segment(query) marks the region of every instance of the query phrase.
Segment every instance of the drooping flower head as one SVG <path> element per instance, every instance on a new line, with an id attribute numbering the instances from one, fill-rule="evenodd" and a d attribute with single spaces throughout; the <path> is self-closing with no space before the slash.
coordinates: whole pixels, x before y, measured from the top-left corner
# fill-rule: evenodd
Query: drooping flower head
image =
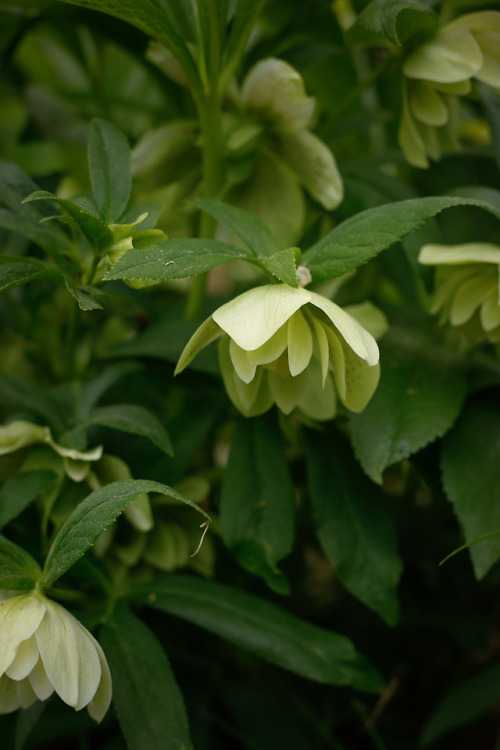
<path id="1" fill-rule="evenodd" d="M 435 288 L 430 310 L 434 313 L 440 312 L 440 324 L 448 322 L 455 327 L 468 325 L 468 333 L 476 339 L 485 337 L 492 342 L 500 342 L 500 246 L 489 243 L 465 243 L 453 246 L 428 244 L 422 247 L 418 258 L 420 263 L 427 265 L 436 265 Z"/>
<path id="2" fill-rule="evenodd" d="M 434 38 L 415 48 L 406 59 L 403 68 L 403 109 L 398 139 L 407 159 L 412 165 L 425 168 L 429 166 L 428 158 L 439 160 L 443 148 L 458 147 L 455 129 L 457 97 L 468 94 L 473 78 L 500 89 L 500 11 L 484 11 L 459 17 L 439 30 Z"/>
<path id="3" fill-rule="evenodd" d="M 78 711 L 86 707 L 90 716 L 99 723 L 110 706 L 112 692 L 111 677 L 105 656 L 98 642 L 65 608 L 36 591 L 30 592 L 12 596 L 9 592 L 3 592 L 0 601 L 0 713 L 5 714 L 21 708 L 27 708 L 37 700 L 46 700 L 54 691 L 66 703 Z"/>
<path id="4" fill-rule="evenodd" d="M 246 416 L 255 416 L 268 410 L 274 402 L 286 415 L 297 407 L 309 417 L 320 420 L 331 419 L 336 414 L 336 393 L 349 410 L 360 412 L 374 393 L 379 378 L 378 347 L 373 336 L 345 311 L 327 298 L 302 288 L 293 288 L 283 283 L 251 289 L 222 306 L 200 326 L 186 346 L 175 371 L 181 372 L 202 348 L 219 337 L 219 360 L 226 389 L 235 406 Z"/>

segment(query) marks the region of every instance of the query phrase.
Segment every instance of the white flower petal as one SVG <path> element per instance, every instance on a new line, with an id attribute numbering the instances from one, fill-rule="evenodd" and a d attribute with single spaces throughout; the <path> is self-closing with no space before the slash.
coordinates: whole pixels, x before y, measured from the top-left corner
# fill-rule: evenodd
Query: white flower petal
<path id="1" fill-rule="evenodd" d="M 293 376 L 300 374 L 308 365 L 311 359 L 313 350 L 313 339 L 310 327 L 299 309 L 288 321 L 288 361 L 290 373 Z"/>
<path id="2" fill-rule="evenodd" d="M 18 420 L 0 428 L 0 455 L 7 454 L 18 450 L 26 446 L 45 441 L 46 432 L 44 428 L 26 421 Z"/>
<path id="3" fill-rule="evenodd" d="M 378 384 L 380 375 L 380 368 L 378 364 L 371 366 L 364 360 L 356 356 L 352 350 L 344 344 L 343 346 L 346 366 L 346 392 L 345 396 L 342 400 L 347 408 L 356 413 L 361 412 L 366 406 L 372 397 Z"/>
<path id="4" fill-rule="evenodd" d="M 88 704 L 87 709 L 90 716 L 96 721 L 100 723 L 109 708 L 112 697 L 112 681 L 110 672 L 105 655 L 99 643 L 93 639 L 100 663 L 101 669 L 101 679 L 97 690 L 93 698 Z"/>
<path id="5" fill-rule="evenodd" d="M 319 359 L 321 367 L 321 383 L 324 388 L 325 382 L 328 374 L 329 364 L 329 349 L 328 340 L 323 325 L 312 315 L 312 319 L 319 355 Z"/>
<path id="6" fill-rule="evenodd" d="M 480 69 L 483 63 L 483 56 L 479 46 L 471 33 L 465 25 L 459 24 L 441 29 L 434 39 L 416 48 L 408 57 L 403 65 L 403 72 L 408 78 L 422 79 L 444 83 L 454 83 L 474 76 Z"/>
<path id="7" fill-rule="evenodd" d="M 477 275 L 469 279 L 460 285 L 455 294 L 452 301 L 449 316 L 451 325 L 456 326 L 460 325 L 468 321 L 479 307 L 488 297 L 492 292 L 492 277 L 489 273 L 484 275 Z"/>
<path id="8" fill-rule="evenodd" d="M 435 313 L 445 306 L 449 307 L 454 294 L 462 282 L 474 274 L 475 266 L 471 264 L 468 265 L 449 267 L 441 266 L 437 268 L 435 280 L 435 289 L 430 307 L 430 312 Z"/>
<path id="9" fill-rule="evenodd" d="M 28 678 L 30 684 L 34 692 L 40 701 L 46 700 L 54 691 L 54 687 L 48 678 L 41 658 L 40 657 L 37 663 L 31 672 Z"/>
<path id="10" fill-rule="evenodd" d="M 86 461 L 74 460 L 68 457 L 64 457 L 63 460 L 65 472 L 70 479 L 75 482 L 82 482 L 88 474 L 90 469 L 90 463 Z"/>
<path id="11" fill-rule="evenodd" d="M 216 310 L 212 317 L 216 324 L 223 330 L 243 349 L 250 351 L 257 349 L 270 339 L 298 309 L 311 300 L 311 292 L 301 288 L 295 288 L 282 284 L 256 287 L 240 295 Z"/>
<path id="12" fill-rule="evenodd" d="M 38 646 L 36 641 L 36 637 L 33 634 L 31 637 L 21 642 L 18 647 L 14 659 L 4 673 L 13 680 L 22 680 L 28 676 L 34 667 L 38 660 L 39 656 Z"/>
<path id="13" fill-rule="evenodd" d="M 236 344 L 234 340 L 231 339 L 229 349 L 230 356 L 235 370 L 239 378 L 246 384 L 250 383 L 254 378 L 256 370 L 256 365 L 250 363 L 247 352 Z"/>
<path id="14" fill-rule="evenodd" d="M 96 693 L 101 680 L 101 662 L 96 647 L 96 641 L 86 628 L 77 620 L 73 617 L 75 632 L 77 633 L 78 655 L 80 667 L 79 676 L 79 693 L 78 702 L 75 709 L 79 710 L 88 705 Z"/>
<path id="15" fill-rule="evenodd" d="M 448 264 L 452 265 L 464 263 L 491 263 L 500 264 L 500 247 L 492 243 L 478 242 L 474 243 L 466 243 L 455 245 L 427 244 L 421 248 L 418 258 L 419 262 L 426 265 L 437 265 Z"/>
<path id="16" fill-rule="evenodd" d="M 16 596 L 0 601 L 0 675 L 2 675 L 14 660 L 19 644 L 31 637 L 38 627 L 44 616 L 46 609 L 45 605 L 40 598 L 34 596 L 29 593 Z"/>
<path id="17" fill-rule="evenodd" d="M 314 357 L 307 371 L 307 381 L 297 406 L 304 414 L 312 419 L 319 421 L 326 421 L 334 418 L 337 411 L 337 404 L 336 393 L 332 375 L 328 372 L 328 377 L 322 386 L 320 367 L 319 361 Z"/>
<path id="18" fill-rule="evenodd" d="M 7 714 L 15 711 L 22 706 L 17 692 L 17 686 L 15 681 L 10 679 L 5 675 L 0 676 L 0 714 Z"/>
<path id="19" fill-rule="evenodd" d="M 346 366 L 344 353 L 344 349 L 337 334 L 332 330 L 326 326 L 324 326 L 329 345 L 330 359 L 330 369 L 332 370 L 336 386 L 340 399 L 344 402 L 346 395 Z"/>
<path id="20" fill-rule="evenodd" d="M 403 109 L 398 131 L 398 143 L 403 151 L 408 162 L 413 166 L 425 169 L 429 167 L 429 163 L 426 153 L 424 143 L 417 124 L 410 110 L 409 102 L 408 85 L 403 85 Z"/>
<path id="21" fill-rule="evenodd" d="M 15 682 L 18 701 L 19 701 L 20 708 L 25 709 L 32 705 L 32 704 L 38 700 L 37 696 L 34 692 L 28 679 L 27 678 Z"/>
<path id="22" fill-rule="evenodd" d="M 373 336 L 369 333 L 352 317 L 336 304 L 316 293 L 310 293 L 311 297 L 311 303 L 326 314 L 329 319 L 348 345 L 358 356 L 367 361 L 368 365 L 373 365 L 377 363 L 379 359 L 379 352 L 377 344 Z"/>
<path id="23" fill-rule="evenodd" d="M 284 324 L 271 338 L 258 348 L 247 353 L 249 362 L 256 365 L 262 365 L 270 363 L 278 359 L 287 347 L 288 343 L 287 333 L 288 329 L 287 324 Z"/>
<path id="24" fill-rule="evenodd" d="M 411 88 L 410 99 L 410 107 L 413 115 L 419 120 L 425 124 L 432 126 L 442 126 L 448 121 L 449 115 L 448 110 L 441 96 L 436 92 L 432 86 L 425 82 L 417 80 Z"/>
<path id="25" fill-rule="evenodd" d="M 223 337 L 219 343 L 218 351 L 220 368 L 226 390 L 232 402 L 241 413 L 248 417 L 263 414 L 271 408 L 273 400 L 268 387 L 266 374 L 259 368 L 252 382 L 247 385 L 236 376 L 229 353 L 229 337 Z"/>
<path id="26" fill-rule="evenodd" d="M 500 307 L 498 301 L 498 295 L 494 292 L 489 296 L 481 306 L 480 315 L 481 324 L 484 330 L 488 332 L 493 330 L 498 326 L 500 326 Z"/>

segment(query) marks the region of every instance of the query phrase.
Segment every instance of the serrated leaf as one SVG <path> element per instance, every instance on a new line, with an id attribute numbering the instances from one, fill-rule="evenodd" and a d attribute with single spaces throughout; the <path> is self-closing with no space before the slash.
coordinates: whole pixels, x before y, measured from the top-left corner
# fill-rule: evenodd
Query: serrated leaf
<path id="1" fill-rule="evenodd" d="M 132 249 L 126 252 L 108 272 L 105 280 L 120 279 L 142 279 L 159 281 L 189 277 L 207 271 L 220 264 L 239 259 L 254 260 L 252 252 L 215 240 L 191 238 L 187 239 L 174 239 L 156 243 L 145 249 Z"/>
<path id="2" fill-rule="evenodd" d="M 340 435 L 320 434 L 309 432 L 305 444 L 314 523 L 322 549 L 335 567 L 342 583 L 350 592 L 383 617 L 389 625 L 396 625 L 399 611 L 396 589 L 402 570 L 402 564 L 397 552 L 397 536 L 394 520 L 380 491 L 361 473 L 352 453 Z"/>
<path id="3" fill-rule="evenodd" d="M 439 196 L 407 200 L 375 207 L 362 212 L 345 221 L 329 233 L 319 242 L 303 254 L 302 263 L 309 268 L 314 283 L 340 276 L 357 268 L 419 227 L 431 218 L 447 208 L 464 205 L 476 206 L 490 212 L 500 218 L 500 212 L 490 204 L 478 200 L 454 197 Z"/>
<path id="4" fill-rule="evenodd" d="M 92 310 L 103 309 L 101 305 L 93 297 L 90 292 L 95 294 L 99 291 L 92 287 L 80 287 L 74 286 L 70 280 L 65 276 L 63 276 L 64 285 L 77 302 L 80 309 L 88 311 Z"/>
<path id="5" fill-rule="evenodd" d="M 468 404 L 454 428 L 447 436 L 443 444 L 441 463 L 444 489 L 453 506 L 464 532 L 466 542 L 500 528 L 500 492 L 498 478 L 500 459 L 500 409 L 497 402 L 489 399 Z M 495 536 L 470 547 L 470 554 L 476 576 L 479 579 L 485 576 L 490 569 L 500 557 L 500 538 Z"/>
<path id="6" fill-rule="evenodd" d="M 24 550 L 20 547 L 4 537 L 0 535 L 0 589 L 11 590 L 24 590 L 33 588 L 36 583 L 40 578 L 41 570 L 37 562 Z"/>
<path id="7" fill-rule="evenodd" d="M 130 148 L 126 137 L 115 125 L 100 118 L 95 118 L 91 123 L 88 146 L 88 160 L 91 180 L 95 202 L 102 218 L 107 224 L 116 222 L 120 217 L 126 208 L 129 200 L 131 188 L 131 167 Z"/>
<path id="8" fill-rule="evenodd" d="M 69 238 L 60 231 L 54 223 L 40 223 L 44 215 L 25 212 L 21 203 L 21 197 L 16 212 L 4 208 L 0 208 L 0 228 L 12 231 L 24 237 L 37 244 L 51 257 L 55 258 L 65 251 L 71 253 Z"/>
<path id="9" fill-rule="evenodd" d="M 0 489 L 0 530 L 8 523 L 19 514 L 45 490 L 56 477 L 55 473 L 50 470 L 40 469 L 36 470 L 23 472 L 7 480 Z"/>
<path id="10" fill-rule="evenodd" d="M 13 288 L 36 280 L 49 279 L 57 281 L 62 281 L 61 275 L 55 268 L 35 259 L 23 258 L 12 259 L 16 256 L 9 256 L 12 260 L 8 262 L 4 255 L 0 259 L 0 293 L 3 293 Z"/>
<path id="11" fill-rule="evenodd" d="M 155 492 L 166 495 L 192 507 L 209 520 L 209 516 L 197 505 L 186 498 L 169 486 L 152 481 L 142 480 L 120 480 L 109 484 L 91 493 L 78 505 L 59 530 L 50 548 L 45 562 L 43 580 L 44 585 L 52 583 L 69 569 L 93 544 L 97 538 L 120 514 L 134 498 L 144 493 Z"/>
<path id="12" fill-rule="evenodd" d="M 289 587 L 288 582 L 276 564 L 289 554 L 292 548 L 294 531 L 294 497 L 283 438 L 272 414 L 256 418 L 238 420 L 232 439 L 229 460 L 223 476 L 221 492 L 220 520 L 224 540 L 241 565 L 251 572 L 264 578 L 271 587 L 280 593 L 288 593 Z"/>
<path id="13" fill-rule="evenodd" d="M 359 15 L 355 23 L 349 30 L 348 37 L 351 41 L 367 40 L 362 30 L 366 29 L 374 35 L 385 37 L 392 43 L 402 46 L 410 41 L 424 39 L 430 36 L 436 31 L 438 24 L 437 16 L 427 5 L 417 0 L 375 0 L 369 3 Z"/>
<path id="14" fill-rule="evenodd" d="M 350 685 L 357 689 L 369 692 L 378 692 L 383 686 L 383 682 L 375 669 L 355 648 L 351 641 L 344 636 L 315 626 L 303 621 L 271 603 L 235 588 L 219 583 L 182 576 L 171 575 L 166 579 L 136 585 L 128 591 L 132 600 L 185 619 L 281 667 L 318 682 L 335 685 Z"/>
<path id="15" fill-rule="evenodd" d="M 425 746 L 434 742 L 446 732 L 468 724 L 492 706 L 500 701 L 500 665 L 493 665 L 483 670 L 452 688 L 435 710 L 429 719 L 424 729 L 420 743 Z"/>
<path id="16" fill-rule="evenodd" d="M 466 394 L 466 375 L 456 361 L 447 357 L 443 350 L 429 351 L 429 342 L 407 341 L 402 337 L 393 336 L 380 344 L 381 377 L 374 395 L 362 413 L 350 415 L 350 420 L 354 450 L 366 474 L 378 483 L 382 483 L 382 473 L 390 465 L 412 455 L 448 431 L 459 415 Z"/>
<path id="17" fill-rule="evenodd" d="M 150 440 L 161 450 L 168 455 L 173 455 L 173 450 L 169 435 L 164 427 L 157 417 L 148 410 L 141 406 L 133 404 L 114 404 L 109 406 L 102 407 L 91 412 L 85 422 L 85 427 L 96 425 L 102 426 L 145 437 Z"/>
<path id="18" fill-rule="evenodd" d="M 104 221 L 80 206 L 80 205 L 68 199 L 59 198 L 50 192 L 42 190 L 38 190 L 24 199 L 23 203 L 27 203 L 39 200 L 50 200 L 55 202 L 65 208 L 68 213 L 76 223 L 91 245 L 100 254 L 104 253 L 113 241 L 113 236 L 110 230 Z"/>
<path id="19" fill-rule="evenodd" d="M 184 703 L 167 657 L 159 642 L 148 627 L 122 604 L 116 608 L 111 620 L 100 629 L 99 638 L 108 660 L 113 682 L 113 704 L 129 750 L 192 750 Z"/>

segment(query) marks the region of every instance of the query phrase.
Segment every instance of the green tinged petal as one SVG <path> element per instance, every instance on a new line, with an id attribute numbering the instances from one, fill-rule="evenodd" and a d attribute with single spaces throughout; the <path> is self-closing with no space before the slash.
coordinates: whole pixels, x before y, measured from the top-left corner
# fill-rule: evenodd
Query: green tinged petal
<path id="1" fill-rule="evenodd" d="M 441 96 L 436 92 L 432 86 L 425 82 L 421 81 L 417 81 L 411 90 L 410 97 L 410 107 L 413 115 L 419 120 L 425 124 L 431 126 L 442 126 L 447 122 L 449 117 L 447 108 Z"/>
<path id="2" fill-rule="evenodd" d="M 246 417 L 257 416 L 269 410 L 273 404 L 273 400 L 267 385 L 267 374 L 260 368 L 256 371 L 256 375 L 250 384 L 246 384 L 237 377 L 233 367 L 229 352 L 229 337 L 224 337 L 220 340 L 218 349 L 220 370 L 229 397 L 238 410 Z"/>
<path id="3" fill-rule="evenodd" d="M 420 251 L 418 258 L 419 262 L 426 265 L 437 265 L 448 264 L 452 265 L 466 263 L 489 263 L 500 264 L 500 246 L 490 243 L 476 242 L 478 243 L 466 243 L 452 246 L 437 244 L 428 244 L 423 246 Z"/>
<path id="4" fill-rule="evenodd" d="M 297 405 L 304 391 L 307 381 L 307 372 L 305 370 L 295 377 L 292 376 L 284 378 L 279 374 L 275 372 L 269 372 L 268 375 L 269 388 L 272 396 L 278 407 L 286 414 L 290 414 Z"/>
<path id="5" fill-rule="evenodd" d="M 250 363 L 257 365 L 262 365 L 270 363 L 278 359 L 287 347 L 288 343 L 288 325 L 284 324 L 268 341 L 258 348 L 248 352 L 248 359 Z"/>
<path id="6" fill-rule="evenodd" d="M 312 419 L 319 421 L 326 421 L 334 418 L 337 411 L 337 405 L 336 392 L 332 375 L 329 373 L 323 385 L 321 379 L 320 365 L 317 358 L 313 358 L 311 365 L 306 372 L 307 378 L 303 393 L 299 400 L 297 407 L 307 416 Z"/>
<path id="7" fill-rule="evenodd" d="M 299 309 L 297 312 L 292 315 L 288 322 L 288 361 L 290 373 L 293 376 L 300 374 L 308 365 L 311 359 L 313 348 L 313 339 L 310 327 Z"/>
<path id="8" fill-rule="evenodd" d="M 247 352 L 236 344 L 234 340 L 231 339 L 229 349 L 231 360 L 235 370 L 238 376 L 243 382 L 247 384 L 251 382 L 255 375 L 256 369 L 256 365 L 250 362 Z"/>
<path id="9" fill-rule="evenodd" d="M 460 325 L 468 321 L 479 307 L 491 294 L 495 292 L 495 279 L 489 274 L 480 274 L 469 279 L 460 285 L 455 294 L 452 301 L 449 316 L 451 325 L 456 326 Z"/>
<path id="10" fill-rule="evenodd" d="M 26 421 L 18 420 L 0 428 L 0 455 L 4 455 L 18 450 L 29 445 L 45 441 L 47 434 L 46 428 L 40 426 Z"/>
<path id="11" fill-rule="evenodd" d="M 481 307 L 480 314 L 481 325 L 486 332 L 490 332 L 500 325 L 500 306 L 498 300 L 498 295 L 494 292 L 487 298 Z"/>
<path id="12" fill-rule="evenodd" d="M 346 364 L 346 393 L 343 401 L 346 407 L 352 411 L 358 413 L 364 409 L 372 397 L 378 384 L 380 375 L 380 366 L 377 364 L 373 366 L 369 366 L 365 361 L 356 356 L 346 345 L 343 346 Z"/>
<path id="13" fill-rule="evenodd" d="M 44 616 L 46 609 L 44 602 L 30 593 L 7 598 L 0 601 L 0 675 L 4 674 L 14 660 L 19 645 L 33 635 L 39 626 Z"/>
<path id="14" fill-rule="evenodd" d="M 478 44 L 467 27 L 461 24 L 457 24 L 450 27 L 446 27 L 439 31 L 434 39 L 416 48 L 408 57 L 403 66 L 403 72 L 407 77 L 445 83 L 454 83 L 474 76 L 480 69 L 483 64 L 483 56 Z"/>
<path id="15" fill-rule="evenodd" d="M 377 344 L 372 335 L 367 331 L 352 317 L 336 304 L 318 294 L 310 292 L 311 296 L 310 301 L 314 306 L 323 311 L 351 349 L 360 357 L 365 360 L 369 365 L 373 365 L 377 363 L 379 359 L 379 352 Z"/>
<path id="16" fill-rule="evenodd" d="M 174 376 L 184 370 L 199 352 L 208 345 L 220 337 L 223 334 L 220 328 L 214 321 L 211 316 L 197 329 L 186 345 L 180 357 L 174 372 Z"/>

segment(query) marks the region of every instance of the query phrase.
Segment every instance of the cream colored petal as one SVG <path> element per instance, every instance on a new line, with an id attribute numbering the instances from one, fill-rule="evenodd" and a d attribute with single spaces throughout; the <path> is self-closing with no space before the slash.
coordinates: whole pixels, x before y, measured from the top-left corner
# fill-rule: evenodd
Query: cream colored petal
<path id="1" fill-rule="evenodd" d="M 310 124 L 315 108 L 315 99 L 307 96 L 302 78 L 297 70 L 283 60 L 272 58 L 262 60 L 252 67 L 244 80 L 241 91 L 241 97 L 244 104 L 258 113 L 263 118 L 280 130 L 288 131 L 305 129 Z"/>
<path id="2" fill-rule="evenodd" d="M 262 365 L 270 363 L 278 359 L 287 347 L 288 343 L 288 327 L 285 323 L 270 339 L 257 349 L 247 352 L 249 362 L 256 365 Z"/>
<path id="3" fill-rule="evenodd" d="M 310 361 L 313 350 L 313 337 L 309 326 L 301 311 L 299 310 L 288 320 L 288 361 L 290 373 L 293 377 L 299 374 L 306 368 Z"/>
<path id="4" fill-rule="evenodd" d="M 435 91 L 433 87 L 425 82 L 420 81 L 416 81 L 414 86 L 412 86 L 410 96 L 410 107 L 413 115 L 422 122 L 430 126 L 440 126 L 445 124 L 448 120 L 449 115 L 448 110 L 441 96 Z"/>
<path id="5" fill-rule="evenodd" d="M 486 33 L 500 33 L 500 12 L 496 11 L 490 11 L 486 10 L 467 14 L 459 16 L 448 24 L 445 28 L 449 29 L 458 26 L 466 26 L 474 35 Z"/>
<path id="6" fill-rule="evenodd" d="M 436 91 L 452 96 L 461 96 L 466 95 L 470 93 L 472 87 L 470 79 L 465 80 L 452 83 L 446 83 L 432 82 L 432 86 Z"/>
<path id="7" fill-rule="evenodd" d="M 457 245 L 428 244 L 423 246 L 420 251 L 418 258 L 419 262 L 426 265 L 457 264 L 466 263 L 491 263 L 500 264 L 500 246 L 490 243 L 477 242 L 475 243 L 465 243 Z"/>
<path id="8" fill-rule="evenodd" d="M 281 134 L 278 145 L 278 151 L 283 160 L 295 173 L 302 184 L 310 194 L 314 198 L 327 210 L 333 210 L 342 202 L 344 195 L 343 182 L 333 154 L 326 144 L 311 132 L 304 130 L 293 134 Z"/>
<path id="9" fill-rule="evenodd" d="M 314 357 L 307 371 L 307 381 L 303 392 L 297 406 L 305 415 L 312 419 L 319 421 L 326 421 L 334 418 L 337 411 L 337 403 L 335 387 L 332 375 L 330 373 L 322 386 L 321 377 L 320 364 Z"/>
<path id="10" fill-rule="evenodd" d="M 231 338 L 230 342 L 229 351 L 232 363 L 239 378 L 246 384 L 250 383 L 254 378 L 256 370 L 256 365 L 249 362 L 249 359 L 246 351 L 237 345 Z"/>
<path id="11" fill-rule="evenodd" d="M 90 463 L 86 461 L 76 460 L 66 457 L 63 460 L 65 472 L 70 479 L 75 482 L 82 482 L 88 474 L 90 470 Z"/>
<path id="12" fill-rule="evenodd" d="M 46 609 L 45 605 L 39 597 L 30 593 L 16 596 L 0 601 L 0 676 L 4 673 L 13 661 L 20 643 L 30 638 L 37 629 L 44 616 Z"/>
<path id="13" fill-rule="evenodd" d="M 498 300 L 498 295 L 494 292 L 485 300 L 481 307 L 480 316 L 481 324 L 484 330 L 488 332 L 493 330 L 498 326 L 500 326 L 500 306 Z"/>
<path id="14" fill-rule="evenodd" d="M 189 364 L 200 351 L 212 342 L 219 338 L 222 334 L 221 328 L 214 321 L 211 317 L 203 322 L 200 327 L 195 332 L 186 345 L 180 357 L 174 372 L 174 376 L 186 368 Z"/>
<path id="15" fill-rule="evenodd" d="M 312 319 L 319 356 L 319 360 L 321 368 L 321 382 L 323 388 L 328 374 L 329 364 L 329 348 L 327 336 L 323 325 L 312 315 Z"/>
<path id="16" fill-rule="evenodd" d="M 295 377 L 282 378 L 279 374 L 272 372 L 268 372 L 269 389 L 274 400 L 277 405 L 285 414 L 289 414 L 297 405 L 301 397 L 307 382 L 307 376 L 305 371 Z"/>
<path id="17" fill-rule="evenodd" d="M 108 710 L 112 699 L 112 681 L 110 672 L 104 652 L 97 641 L 93 639 L 96 650 L 99 658 L 101 669 L 101 679 L 97 690 L 93 698 L 88 704 L 87 709 L 90 716 L 96 721 L 100 723 Z"/>
<path id="18" fill-rule="evenodd" d="M 465 25 L 456 25 L 452 27 L 446 27 L 439 32 L 434 39 L 416 48 L 408 57 L 403 65 L 403 73 L 410 78 L 422 79 L 444 83 L 454 83 L 474 76 L 480 69 L 483 63 L 483 57 L 479 46 L 471 33 Z"/>
<path id="19" fill-rule="evenodd" d="M 425 169 L 429 167 L 429 162 L 427 158 L 425 147 L 416 121 L 410 111 L 408 100 L 407 86 L 403 86 L 403 107 L 402 114 L 398 131 L 398 143 L 402 150 L 408 162 L 413 166 Z"/>
<path id="20" fill-rule="evenodd" d="M 17 697 L 19 702 L 20 708 L 25 709 L 30 706 L 38 700 L 37 696 L 34 692 L 29 681 L 26 677 L 25 679 L 16 682 L 16 687 Z"/>
<path id="21" fill-rule="evenodd" d="M 223 330 L 243 349 L 247 351 L 252 351 L 259 348 L 273 336 L 296 311 L 311 299 L 311 292 L 301 288 L 294 288 L 284 284 L 256 287 L 240 295 L 216 310 L 212 317 L 217 324 Z"/>
<path id="22" fill-rule="evenodd" d="M 426 153 L 433 161 L 439 161 L 441 157 L 441 147 L 439 134 L 441 130 L 438 131 L 435 127 L 427 125 L 424 123 L 418 123 L 419 130 Z"/>
<path id="23" fill-rule="evenodd" d="M 28 676 L 34 667 L 38 660 L 39 656 L 38 646 L 34 634 L 31 637 L 21 642 L 18 647 L 14 658 L 9 667 L 6 669 L 5 674 L 12 679 L 17 680 L 22 680 Z"/>
<path id="24" fill-rule="evenodd" d="M 370 301 L 366 301 L 355 305 L 349 305 L 344 307 L 344 311 L 354 318 L 378 341 L 389 328 L 389 324 L 386 315 Z"/>
<path id="25" fill-rule="evenodd" d="M 429 311 L 433 314 L 437 312 L 442 308 L 450 305 L 454 295 L 459 286 L 475 273 L 476 266 L 468 265 L 453 267 L 438 267 L 436 275 L 436 285 Z"/>
<path id="26" fill-rule="evenodd" d="M 492 280 L 491 275 L 479 275 L 469 279 L 459 286 L 452 300 L 449 317 L 451 325 L 456 326 L 460 325 L 468 321 L 479 307 L 495 290 Z"/>
<path id="27" fill-rule="evenodd" d="M 50 436 L 46 441 L 60 456 L 67 458 L 73 461 L 80 461 L 84 462 L 91 461 L 96 461 L 101 458 L 103 450 L 101 445 L 87 451 L 79 451 L 59 445 L 53 441 Z"/>
<path id="28" fill-rule="evenodd" d="M 229 353 L 229 337 L 224 337 L 220 341 L 218 349 L 220 369 L 228 396 L 239 411 L 246 417 L 256 416 L 269 410 L 273 403 L 267 384 L 267 373 L 262 373 L 262 368 L 258 368 L 256 375 L 251 383 L 246 384 L 238 378 L 234 370 Z"/>
<path id="29" fill-rule="evenodd" d="M 87 704 L 97 689 L 100 677 L 100 666 L 98 657 L 86 630 L 82 633 L 83 628 L 71 614 L 57 603 L 48 601 L 46 613 L 36 633 L 41 658 L 48 678 L 63 701 L 77 709 Z"/>
<path id="30" fill-rule="evenodd" d="M 45 428 L 26 421 L 18 420 L 4 426 L 0 426 L 0 455 L 11 453 L 32 444 L 44 441 L 46 435 Z"/>
<path id="31" fill-rule="evenodd" d="M 351 349 L 360 357 L 365 360 L 371 365 L 376 364 L 379 358 L 379 352 L 377 344 L 372 335 L 367 331 L 352 317 L 336 304 L 329 300 L 315 293 L 311 293 L 311 302 L 314 306 L 323 311 Z"/>
<path id="32" fill-rule="evenodd" d="M 0 714 L 6 714 L 14 712 L 22 706 L 18 695 L 16 682 L 12 680 L 5 675 L 0 676 Z"/>
<path id="33" fill-rule="evenodd" d="M 54 687 L 48 678 L 41 658 L 40 657 L 37 663 L 29 675 L 28 679 L 33 690 L 39 700 L 46 700 L 54 691 Z"/>
<path id="34" fill-rule="evenodd" d="M 495 88 L 500 88 L 500 61 L 494 56 L 483 54 L 483 64 L 480 70 L 476 73 L 475 77 L 479 80 Z M 498 41 L 500 45 L 500 38 Z"/>

